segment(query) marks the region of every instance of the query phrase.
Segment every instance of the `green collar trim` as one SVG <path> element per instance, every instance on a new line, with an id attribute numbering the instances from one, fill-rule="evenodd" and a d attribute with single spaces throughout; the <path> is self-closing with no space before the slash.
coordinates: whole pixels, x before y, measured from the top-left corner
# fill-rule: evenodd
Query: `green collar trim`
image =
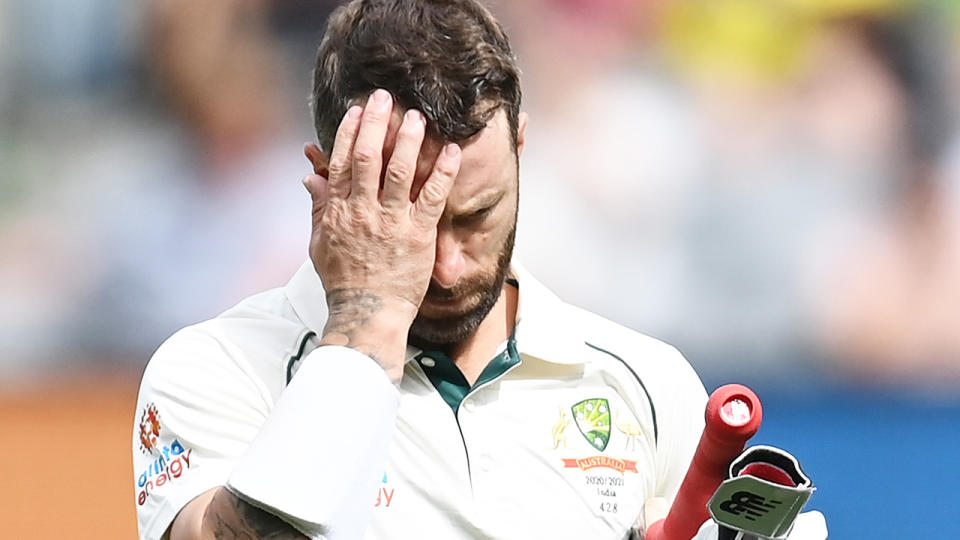
<path id="1" fill-rule="evenodd" d="M 511 335 L 507 342 L 507 348 L 491 360 L 480 375 L 475 385 L 471 387 L 460 370 L 449 356 L 439 351 L 424 351 L 417 355 L 416 360 L 421 366 L 430 381 L 444 400 L 456 415 L 460 405 L 471 391 L 500 377 L 513 367 L 521 363 L 521 358 L 517 350 L 515 337 Z"/>

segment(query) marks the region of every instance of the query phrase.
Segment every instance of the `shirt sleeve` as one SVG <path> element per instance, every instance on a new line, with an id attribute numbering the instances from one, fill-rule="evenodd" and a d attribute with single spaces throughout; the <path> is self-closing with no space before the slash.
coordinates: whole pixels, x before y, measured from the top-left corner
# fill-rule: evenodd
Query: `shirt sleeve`
<path id="1" fill-rule="evenodd" d="M 658 414 L 662 415 L 660 423 L 660 439 L 658 446 L 656 459 L 658 474 L 655 496 L 663 497 L 672 503 L 677 493 L 693 457 L 704 427 L 704 413 L 708 397 L 701 381 L 693 369 L 679 351 L 671 347 L 673 356 L 668 359 L 674 367 L 665 382 L 660 388 L 659 397 L 662 404 L 657 406 Z"/>
<path id="2" fill-rule="evenodd" d="M 228 488 L 248 502 L 279 516 L 311 538 L 338 539 L 354 539 L 362 536 L 373 510 L 373 497 L 383 476 L 399 403 L 399 393 L 381 366 L 372 359 L 351 348 L 324 346 L 311 352 L 291 383 L 277 401 L 275 408 L 230 476 Z"/>
<path id="3" fill-rule="evenodd" d="M 159 348 L 147 366 L 140 386 L 133 432 L 133 472 L 140 538 L 144 540 L 161 539 L 181 508 L 201 493 L 225 483 L 236 461 L 244 452 L 269 414 L 272 400 L 269 393 L 240 355 L 194 326 L 177 333 Z"/>
<path id="4" fill-rule="evenodd" d="M 399 402 L 399 393 L 378 364 L 365 355 L 346 347 L 321 347 L 309 353 L 290 384 L 276 400 L 247 361 L 243 350 L 192 327 L 179 332 L 160 348 L 148 364 L 140 387 L 133 437 L 134 472 L 140 539 L 147 540 L 162 539 L 179 511 L 195 497 L 215 487 L 226 486 L 252 504 L 267 509 L 313 537 L 354 538 L 361 535 L 373 507 L 371 495 L 382 475 Z"/>

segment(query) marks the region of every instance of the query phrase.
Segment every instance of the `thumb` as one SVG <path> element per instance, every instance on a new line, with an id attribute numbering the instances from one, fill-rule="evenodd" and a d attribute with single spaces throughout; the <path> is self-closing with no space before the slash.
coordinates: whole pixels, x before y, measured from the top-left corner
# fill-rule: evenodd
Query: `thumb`
<path id="1" fill-rule="evenodd" d="M 328 184 L 327 179 L 322 176 L 315 174 L 311 174 L 304 177 L 302 182 L 311 197 L 314 214 L 321 210 L 326 205 L 328 198 Z"/>
<path id="2" fill-rule="evenodd" d="M 650 525 L 665 518 L 669 511 L 669 503 L 664 497 L 652 497 L 645 501 L 641 514 L 638 518 L 636 524 L 636 528 L 641 531 L 646 532 Z"/>
<path id="3" fill-rule="evenodd" d="M 630 538 L 646 538 L 647 532 L 651 525 L 666 517 L 670 509 L 670 504 L 662 497 L 652 497 L 643 502 L 643 509 L 637 519 L 633 524 L 633 529 L 636 533 Z"/>

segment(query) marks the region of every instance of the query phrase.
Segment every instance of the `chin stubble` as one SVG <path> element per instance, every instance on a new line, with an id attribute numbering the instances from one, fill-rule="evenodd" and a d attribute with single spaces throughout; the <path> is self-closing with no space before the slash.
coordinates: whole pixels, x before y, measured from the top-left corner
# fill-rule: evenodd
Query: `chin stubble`
<path id="1" fill-rule="evenodd" d="M 415 344 L 425 344 L 435 346 L 445 346 L 459 343 L 474 333 L 498 301 L 509 269 L 515 239 L 516 221 L 504 243 L 498 258 L 496 270 L 491 281 L 482 291 L 480 301 L 476 306 L 464 313 L 453 317 L 429 318 L 418 314 L 410 328 L 408 340 Z"/>

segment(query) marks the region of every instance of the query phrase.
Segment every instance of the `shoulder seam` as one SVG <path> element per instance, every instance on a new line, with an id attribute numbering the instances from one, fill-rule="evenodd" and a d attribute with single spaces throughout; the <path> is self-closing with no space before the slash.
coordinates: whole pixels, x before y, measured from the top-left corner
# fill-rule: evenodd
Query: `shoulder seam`
<path id="1" fill-rule="evenodd" d="M 622 358 L 612 352 L 595 345 L 589 342 L 585 341 L 584 344 L 593 349 L 606 354 L 615 359 L 625 366 L 634 377 L 640 385 L 648 401 L 650 408 L 653 422 L 655 443 L 658 443 L 658 425 L 655 405 L 647 388 L 643 381 L 632 367 Z"/>

